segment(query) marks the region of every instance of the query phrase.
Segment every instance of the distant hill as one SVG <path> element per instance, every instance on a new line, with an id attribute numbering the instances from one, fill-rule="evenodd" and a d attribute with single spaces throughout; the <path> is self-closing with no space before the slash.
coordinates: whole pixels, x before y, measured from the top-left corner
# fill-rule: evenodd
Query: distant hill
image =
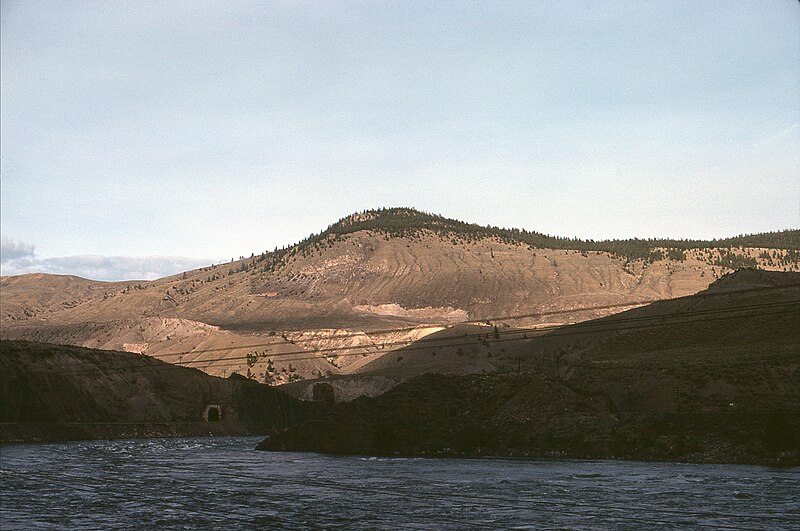
<path id="1" fill-rule="evenodd" d="M 799 271 L 796 230 L 709 242 L 686 242 L 667 240 L 635 240 L 595 242 L 553 237 L 521 230 L 483 227 L 409 209 L 384 209 L 350 215 L 295 245 L 153 281 L 105 283 L 51 275 L 29 275 L 0 278 L 0 337 L 145 353 L 221 376 L 237 371 L 272 385 L 327 375 L 352 374 L 392 349 L 461 322 L 472 326 L 504 316 L 528 316 L 506 321 L 512 327 L 576 322 L 611 314 L 645 302 L 698 293 L 719 277 L 743 267 L 782 271 Z M 304 356 L 291 364 L 286 354 L 293 351 L 309 354 L 339 348 L 362 357 Z M 748 247 L 768 243 L 775 247 Z"/>

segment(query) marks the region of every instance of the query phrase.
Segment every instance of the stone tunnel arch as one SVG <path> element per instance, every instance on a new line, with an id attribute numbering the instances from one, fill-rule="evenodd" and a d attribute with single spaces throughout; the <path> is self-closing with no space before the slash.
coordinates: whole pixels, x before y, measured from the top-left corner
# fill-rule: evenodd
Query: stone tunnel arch
<path id="1" fill-rule="evenodd" d="M 210 422 L 214 422 L 222 420 L 222 408 L 218 405 L 209 405 L 205 408 L 203 416 L 205 421 Z"/>

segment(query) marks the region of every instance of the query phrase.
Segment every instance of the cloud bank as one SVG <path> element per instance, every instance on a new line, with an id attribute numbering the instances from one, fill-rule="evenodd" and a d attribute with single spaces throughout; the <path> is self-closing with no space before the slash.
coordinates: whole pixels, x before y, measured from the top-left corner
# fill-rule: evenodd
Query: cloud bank
<path id="1" fill-rule="evenodd" d="M 8 236 L 5 234 L 0 235 L 0 261 L 4 264 L 8 261 L 32 258 L 34 255 L 35 246 Z"/>
<path id="2" fill-rule="evenodd" d="M 186 257 L 78 255 L 74 256 L 39 258 L 35 255 L 35 246 L 3 234 L 0 247 L 0 272 L 4 275 L 17 275 L 31 273 L 43 273 L 65 275 L 74 275 L 94 280 L 107 281 L 134 280 L 151 280 L 210 265 L 213 260 Z"/>

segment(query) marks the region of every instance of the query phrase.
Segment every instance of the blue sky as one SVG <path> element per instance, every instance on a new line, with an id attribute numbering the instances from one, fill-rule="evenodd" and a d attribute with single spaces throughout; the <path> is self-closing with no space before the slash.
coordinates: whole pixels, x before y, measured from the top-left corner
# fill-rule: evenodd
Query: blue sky
<path id="1" fill-rule="evenodd" d="M 667 237 L 713 238 L 800 226 L 800 4 L 793 0 L 681 2 L 485 2 L 126 2 L 2 1 L 1 44 L 2 274 L 39 270 L 108 279 L 158 276 L 291 243 L 354 211 L 385 206 L 410 206 L 467 221 L 586 238 Z"/>

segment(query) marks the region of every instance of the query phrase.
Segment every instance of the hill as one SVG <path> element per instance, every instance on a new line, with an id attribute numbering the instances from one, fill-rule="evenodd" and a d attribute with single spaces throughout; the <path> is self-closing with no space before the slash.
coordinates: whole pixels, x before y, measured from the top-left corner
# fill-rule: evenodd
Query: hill
<path id="1" fill-rule="evenodd" d="M 224 379 L 210 376 L 198 370 L 180 367 L 135 354 L 27 342 L 1 341 L 0 346 L 0 442 L 8 442 L 152 436 L 265 433 L 297 422 L 313 413 L 311 405 L 297 401 L 275 390 L 241 376 Z"/>
<path id="2" fill-rule="evenodd" d="M 505 321 L 513 327 L 568 323 L 604 316 L 649 301 L 691 294 L 706 288 L 714 280 L 743 265 L 775 270 L 798 269 L 797 230 L 708 242 L 661 240 L 633 240 L 597 242 L 552 237 L 522 230 L 483 227 L 409 209 L 384 209 L 351 215 L 295 245 L 153 281 L 106 284 L 43 274 L 0 279 L 0 337 L 145 353 L 170 362 L 194 366 L 221 377 L 235 371 L 274 384 L 327 375 L 349 374 L 399 346 L 458 323 L 476 324 L 502 316 L 524 315 L 529 317 Z M 341 347 L 354 356 L 340 357 L 318 355 Z M 296 362 L 286 362 L 291 351 L 306 355 Z M 747 247 L 768 244 L 774 248 Z"/>
<path id="3" fill-rule="evenodd" d="M 437 359 L 461 348 L 460 361 L 465 368 L 480 361 L 488 372 L 477 374 L 424 374 L 399 385 L 382 396 L 337 404 L 328 416 L 289 428 L 262 442 L 261 449 L 359 454 L 406 455 L 511 455 L 651 459 L 709 462 L 800 464 L 800 304 L 800 274 L 743 271 L 724 278 L 703 293 L 678 300 L 657 303 L 605 318 L 557 328 L 528 339 L 520 329 L 449 337 L 460 345 L 445 342 L 418 350 L 392 353 L 393 363 L 382 368 L 384 375 L 405 373 L 394 364 L 425 366 L 434 353 Z"/>
<path id="4" fill-rule="evenodd" d="M 681 240 L 658 238 L 651 239 L 585 240 L 552 236 L 532 231 L 476 225 L 408 208 L 385 208 L 350 215 L 340 220 L 318 235 L 313 235 L 296 245 L 301 249 L 317 245 L 332 235 L 343 235 L 361 231 L 377 231 L 392 237 L 416 235 L 423 231 L 430 231 L 447 238 L 453 237 L 469 241 L 486 238 L 497 238 L 510 243 L 523 243 L 536 248 L 607 252 L 631 259 L 657 259 L 659 249 L 685 250 L 690 249 L 729 249 L 733 247 L 750 248 L 767 248 L 800 251 L 800 229 L 746 235 L 714 240 Z M 797 253 L 790 253 L 786 263 L 797 261 Z"/>
<path id="5" fill-rule="evenodd" d="M 4 321 L 33 318 L 42 314 L 55 312 L 73 307 L 81 301 L 103 296 L 110 291 L 122 290 L 129 286 L 131 282 L 120 282 L 114 283 L 93 281 L 74 276 L 36 273 L 24 275 L 0 277 L 0 290 L 4 298 L 0 304 L 2 308 L 2 317 Z"/>

